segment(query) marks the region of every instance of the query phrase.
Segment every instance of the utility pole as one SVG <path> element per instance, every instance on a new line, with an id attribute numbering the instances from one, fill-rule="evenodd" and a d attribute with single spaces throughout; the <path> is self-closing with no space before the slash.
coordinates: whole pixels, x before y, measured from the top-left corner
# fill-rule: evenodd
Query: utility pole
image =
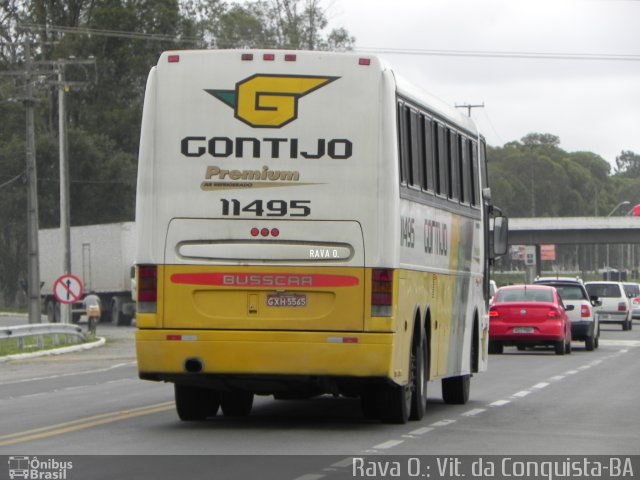
<path id="1" fill-rule="evenodd" d="M 26 89 L 24 102 L 26 114 L 26 165 L 27 187 L 27 233 L 28 267 L 27 296 L 28 294 L 28 316 L 30 324 L 41 323 L 40 290 L 39 255 L 38 232 L 39 228 L 38 209 L 37 178 L 35 143 L 34 108 L 32 63 L 29 39 L 25 43 L 25 69 Z"/>
<path id="2" fill-rule="evenodd" d="M 62 275 L 67 275 L 71 273 L 70 221 L 69 190 L 69 173 L 67 157 L 66 112 L 65 109 L 65 95 L 66 87 L 64 83 L 64 65 L 57 64 L 59 122 L 59 172 L 60 180 L 59 184 L 60 198 L 60 224 L 62 252 Z M 61 315 L 60 320 L 63 323 L 71 323 L 71 309 L 69 304 L 60 304 L 60 311 Z"/>
<path id="3" fill-rule="evenodd" d="M 83 86 L 88 82 L 69 82 L 65 80 L 65 65 L 95 64 L 95 58 L 84 60 L 71 58 L 69 59 L 61 59 L 53 62 L 57 75 L 59 130 L 60 210 L 60 225 L 62 252 L 62 275 L 71 274 L 70 216 L 70 199 L 68 155 L 66 124 L 66 106 L 65 97 L 71 86 Z M 71 323 L 71 306 L 67 304 L 60 304 L 61 323 Z"/>
<path id="4" fill-rule="evenodd" d="M 481 104 L 462 104 L 460 105 L 456 104 L 455 107 L 458 108 L 466 108 L 468 113 L 468 117 L 470 117 L 472 108 L 484 108 L 484 102 Z"/>

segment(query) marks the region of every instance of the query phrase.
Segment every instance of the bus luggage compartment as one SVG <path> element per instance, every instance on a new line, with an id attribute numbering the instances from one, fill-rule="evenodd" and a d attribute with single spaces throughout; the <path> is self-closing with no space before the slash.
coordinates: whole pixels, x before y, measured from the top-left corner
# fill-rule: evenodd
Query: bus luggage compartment
<path id="1" fill-rule="evenodd" d="M 163 328 L 198 329 L 332 331 L 363 331 L 365 279 L 362 230 L 359 223 L 351 221 L 229 220 L 173 219 L 169 226 L 165 251 L 165 265 L 163 270 L 162 323 Z"/>

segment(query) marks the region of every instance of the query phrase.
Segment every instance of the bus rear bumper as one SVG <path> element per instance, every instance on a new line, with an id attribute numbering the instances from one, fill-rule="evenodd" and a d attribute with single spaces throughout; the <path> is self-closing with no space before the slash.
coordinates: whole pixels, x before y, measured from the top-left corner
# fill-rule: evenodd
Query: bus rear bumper
<path id="1" fill-rule="evenodd" d="M 256 386 L 262 382 L 292 384 L 331 378 L 345 378 L 378 381 L 393 380 L 393 334 L 380 333 L 320 332 L 250 331 L 216 331 L 139 329 L 136 334 L 136 349 L 139 374 L 142 379 L 206 386 L 221 389 L 231 384 L 258 392 L 260 388 Z M 265 387 L 265 394 L 274 387 Z"/>

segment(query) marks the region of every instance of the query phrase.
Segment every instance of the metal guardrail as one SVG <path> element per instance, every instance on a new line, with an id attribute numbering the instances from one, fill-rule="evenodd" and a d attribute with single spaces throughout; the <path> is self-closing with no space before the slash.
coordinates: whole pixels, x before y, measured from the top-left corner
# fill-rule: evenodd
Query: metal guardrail
<path id="1" fill-rule="evenodd" d="M 63 343 L 79 343 L 84 342 L 85 336 L 80 326 L 71 324 L 53 323 L 42 323 L 40 324 L 34 324 L 5 327 L 0 327 L 0 341 L 5 340 L 17 340 L 19 350 L 25 350 L 25 338 L 36 337 L 36 344 L 34 348 L 42 349 L 45 345 L 44 337 L 48 336 L 52 338 L 53 347 L 61 344 L 61 336 L 68 337 L 76 337 L 70 342 Z"/>

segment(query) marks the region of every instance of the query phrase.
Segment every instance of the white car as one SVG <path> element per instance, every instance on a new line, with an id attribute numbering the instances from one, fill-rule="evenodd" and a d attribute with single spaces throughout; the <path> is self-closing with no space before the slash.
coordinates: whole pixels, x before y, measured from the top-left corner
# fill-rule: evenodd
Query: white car
<path id="1" fill-rule="evenodd" d="M 565 306 L 573 306 L 573 309 L 566 311 L 571 322 L 572 340 L 576 341 L 584 341 L 586 350 L 591 351 L 598 347 L 600 331 L 598 317 L 596 313 L 596 308 L 601 305 L 599 299 L 591 298 L 583 283 L 579 278 L 560 277 L 550 277 L 546 278 L 538 278 L 532 283 L 547 285 L 555 287 Z"/>
<path id="2" fill-rule="evenodd" d="M 630 283 L 624 282 L 623 284 L 626 293 L 630 300 L 631 305 L 632 319 L 640 319 L 640 284 L 636 283 Z"/>
<path id="3" fill-rule="evenodd" d="M 586 289 L 591 297 L 596 296 L 602 303 L 597 309 L 598 319 L 600 323 L 617 323 L 621 324 L 623 330 L 631 330 L 632 326 L 631 305 L 630 301 L 621 282 L 605 281 L 594 281 L 585 283 Z"/>

